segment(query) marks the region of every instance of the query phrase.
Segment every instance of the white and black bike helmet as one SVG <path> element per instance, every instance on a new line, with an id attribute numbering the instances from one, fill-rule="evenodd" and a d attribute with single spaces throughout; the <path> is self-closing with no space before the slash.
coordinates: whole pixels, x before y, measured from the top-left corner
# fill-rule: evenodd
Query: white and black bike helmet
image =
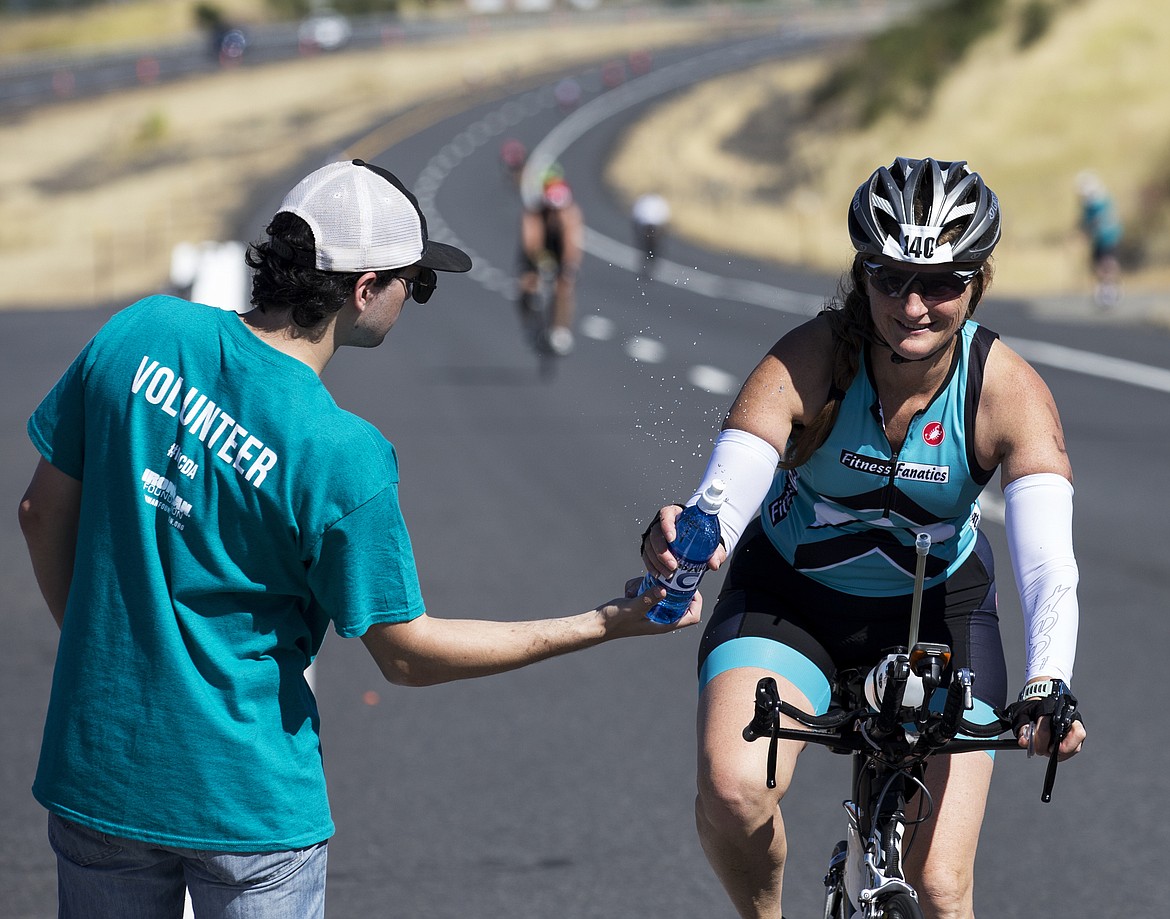
<path id="1" fill-rule="evenodd" d="M 990 256 L 1001 235 L 1001 220 L 998 199 L 978 174 L 968 168 L 965 161 L 950 162 L 899 157 L 889 167 L 880 167 L 856 191 L 849 211 L 849 231 L 855 250 L 866 255 L 881 255 L 912 264 L 942 264 L 956 262 L 981 262 Z M 939 242 L 945 232 L 948 241 Z"/>

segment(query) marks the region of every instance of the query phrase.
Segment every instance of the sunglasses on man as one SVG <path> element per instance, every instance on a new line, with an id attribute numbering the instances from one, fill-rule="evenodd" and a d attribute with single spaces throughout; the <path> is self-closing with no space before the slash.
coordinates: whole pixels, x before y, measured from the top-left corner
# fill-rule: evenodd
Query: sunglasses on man
<path id="1" fill-rule="evenodd" d="M 908 271 L 866 259 L 863 263 L 863 268 L 872 285 L 879 293 L 900 299 L 908 296 L 912 286 L 917 286 L 923 300 L 942 302 L 960 297 L 979 272 L 979 268 L 941 272 L 929 272 Z"/>
<path id="2" fill-rule="evenodd" d="M 416 276 L 411 278 L 401 275 L 394 276 L 403 282 L 406 292 L 406 299 L 411 299 L 420 304 L 426 303 L 435 292 L 437 285 L 437 274 L 432 268 L 421 268 Z"/>

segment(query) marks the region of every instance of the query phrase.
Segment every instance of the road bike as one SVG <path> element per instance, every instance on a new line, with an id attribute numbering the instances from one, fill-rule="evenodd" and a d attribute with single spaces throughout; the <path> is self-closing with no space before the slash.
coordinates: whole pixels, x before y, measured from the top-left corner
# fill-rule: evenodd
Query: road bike
<path id="1" fill-rule="evenodd" d="M 999 737 L 1013 728 L 1008 712 L 997 710 L 991 724 L 969 723 L 962 715 L 973 708 L 973 671 L 957 667 L 941 693 L 952 653 L 948 645 L 918 641 L 924 562 L 931 541 L 925 533 L 917 538 L 918 565 L 912 602 L 910 639 L 906 647 L 891 648 L 873 669 L 841 671 L 834 687 L 834 703 L 825 715 L 811 715 L 780 699 L 775 679 L 766 677 L 757 682 L 754 719 L 742 730 L 746 741 L 769 738 L 766 781 L 774 789 L 778 740 L 786 739 L 818 744 L 853 758 L 851 797 L 844 802 L 847 818 L 847 837 L 834 847 L 825 878 L 826 893 L 824 919 L 923 919 L 916 892 L 901 871 L 907 832 L 930 818 L 934 804 L 924 782 L 925 765 L 931 757 L 980 750 L 1022 750 L 1015 737 Z M 1050 802 L 1058 763 L 1056 750 L 1077 716 L 1077 700 L 1069 692 L 1057 698 L 1052 718 L 1053 742 L 1040 799 Z M 781 713 L 795 720 L 806 729 L 781 727 Z M 935 695 L 946 698 L 940 708 L 931 705 Z"/>
<path id="2" fill-rule="evenodd" d="M 552 323 L 560 274 L 560 268 L 555 255 L 544 250 L 535 261 L 537 279 L 535 292 L 520 294 L 520 313 L 525 336 L 538 358 L 540 377 L 547 380 L 554 376 L 558 359 L 567 355 L 572 348 L 573 336 L 570 329 L 555 329 Z"/>

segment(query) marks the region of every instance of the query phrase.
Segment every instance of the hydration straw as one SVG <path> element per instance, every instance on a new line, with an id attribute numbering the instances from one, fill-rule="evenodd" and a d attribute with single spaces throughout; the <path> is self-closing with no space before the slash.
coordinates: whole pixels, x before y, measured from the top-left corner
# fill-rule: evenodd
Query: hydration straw
<path id="1" fill-rule="evenodd" d="M 918 642 L 919 627 L 924 586 L 926 560 L 932 541 L 929 533 L 923 532 L 917 535 L 915 541 L 915 549 L 917 557 L 914 588 L 912 600 L 910 630 L 908 650 L 912 650 Z"/>

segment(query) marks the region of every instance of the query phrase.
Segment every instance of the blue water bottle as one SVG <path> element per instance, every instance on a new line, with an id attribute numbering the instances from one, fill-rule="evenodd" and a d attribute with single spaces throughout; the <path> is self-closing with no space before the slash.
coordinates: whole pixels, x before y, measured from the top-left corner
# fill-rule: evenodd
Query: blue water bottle
<path id="1" fill-rule="evenodd" d="M 684 615 L 707 568 L 707 563 L 721 542 L 718 514 L 724 499 L 724 483 L 715 479 L 702 493 L 697 503 L 686 508 L 676 520 L 676 537 L 669 545 L 679 565 L 668 580 L 648 573 L 644 576 L 640 593 L 657 586 L 667 589 L 667 596 L 647 612 L 647 618 L 658 623 L 669 624 L 676 622 Z"/>

